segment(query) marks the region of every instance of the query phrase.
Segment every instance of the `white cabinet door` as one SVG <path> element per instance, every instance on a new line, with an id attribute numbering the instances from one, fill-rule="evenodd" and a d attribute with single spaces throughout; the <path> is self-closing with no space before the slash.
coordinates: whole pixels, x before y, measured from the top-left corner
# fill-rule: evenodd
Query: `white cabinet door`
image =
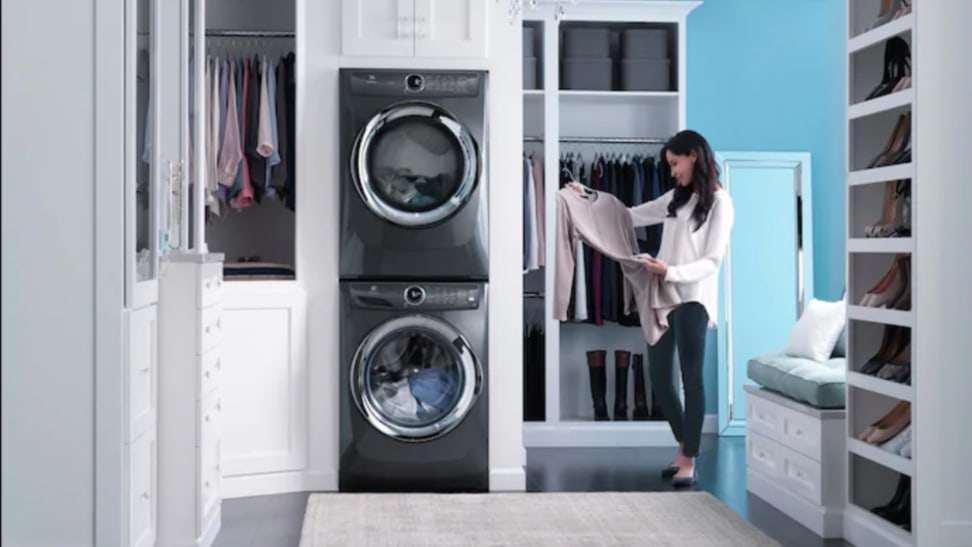
<path id="1" fill-rule="evenodd" d="M 342 0 L 342 54 L 346 56 L 412 56 L 414 52 L 414 0 Z"/>
<path id="2" fill-rule="evenodd" d="M 227 284 L 223 299 L 223 323 L 222 368 L 219 388 L 221 403 L 221 444 L 222 474 L 223 478 L 302 470 L 307 464 L 307 426 L 306 295 L 300 289 L 261 289 L 246 281 Z"/>
<path id="3" fill-rule="evenodd" d="M 487 37 L 488 23 L 487 0 L 415 0 L 415 57 L 446 57 L 485 58 L 487 54 Z"/>

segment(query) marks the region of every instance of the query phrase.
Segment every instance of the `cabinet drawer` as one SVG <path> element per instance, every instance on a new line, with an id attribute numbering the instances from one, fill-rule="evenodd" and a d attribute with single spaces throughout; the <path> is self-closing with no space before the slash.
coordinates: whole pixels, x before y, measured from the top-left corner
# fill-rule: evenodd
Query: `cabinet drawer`
<path id="1" fill-rule="evenodd" d="M 200 479 L 201 477 L 200 490 L 201 508 L 199 533 L 201 534 L 220 502 L 221 498 L 220 486 L 221 482 L 220 453 L 220 442 L 217 440 L 204 447 L 202 451 Z"/>
<path id="2" fill-rule="evenodd" d="M 221 263 L 208 263 L 203 266 L 200 271 L 200 277 L 197 296 L 197 304 L 198 308 L 203 309 L 220 302 L 223 283 L 223 264 Z"/>
<path id="3" fill-rule="evenodd" d="M 749 394 L 746 399 L 747 411 L 747 429 L 758 433 L 773 441 L 781 444 L 811 458 L 816 461 L 820 461 L 820 453 L 821 425 L 819 420 L 775 403 Z"/>
<path id="4" fill-rule="evenodd" d="M 130 454 L 130 475 L 129 479 L 130 491 L 129 501 L 130 507 L 130 539 L 129 544 L 136 547 L 151 547 L 155 544 L 156 530 L 156 441 L 155 432 L 150 430 L 131 445 Z"/>
<path id="5" fill-rule="evenodd" d="M 158 334 L 157 307 L 153 305 L 132 311 L 129 324 L 128 347 L 129 368 L 128 373 L 130 428 L 128 440 L 132 441 L 142 435 L 156 424 L 156 397 L 157 386 Z"/>
<path id="6" fill-rule="evenodd" d="M 821 484 L 822 476 L 820 464 L 801 454 L 757 433 L 747 430 L 746 443 L 746 458 L 747 466 L 792 492 L 797 494 L 817 505 L 822 504 Z"/>
<path id="7" fill-rule="evenodd" d="M 199 367 L 200 373 L 200 397 L 204 399 L 212 395 L 219 384 L 219 377 L 222 366 L 222 352 L 220 347 L 215 347 L 204 354 L 200 359 Z"/>
<path id="8" fill-rule="evenodd" d="M 222 307 L 218 305 L 202 310 L 200 314 L 198 354 L 203 354 L 219 344 L 222 339 Z"/>

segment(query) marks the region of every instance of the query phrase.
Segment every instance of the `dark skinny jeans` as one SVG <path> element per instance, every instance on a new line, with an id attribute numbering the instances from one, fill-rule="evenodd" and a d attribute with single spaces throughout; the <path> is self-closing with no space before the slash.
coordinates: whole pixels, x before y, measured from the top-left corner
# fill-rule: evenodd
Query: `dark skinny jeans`
<path id="1" fill-rule="evenodd" d="M 654 346 L 649 345 L 647 350 L 651 386 L 661 405 L 675 437 L 683 446 L 683 454 L 688 457 L 698 456 L 705 410 L 705 401 L 703 385 L 703 369 L 708 319 L 707 310 L 698 302 L 689 302 L 679 306 L 669 314 L 670 328 Z M 685 397 L 685 407 L 684 412 L 674 384 L 674 353 L 676 346 L 678 351 Z"/>

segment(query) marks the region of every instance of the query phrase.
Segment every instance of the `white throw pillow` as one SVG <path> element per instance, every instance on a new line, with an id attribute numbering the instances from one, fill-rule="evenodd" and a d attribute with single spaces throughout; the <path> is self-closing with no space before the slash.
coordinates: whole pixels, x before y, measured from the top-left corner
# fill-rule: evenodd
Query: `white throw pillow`
<path id="1" fill-rule="evenodd" d="M 803 313 L 793 328 L 786 348 L 785 353 L 791 356 L 805 358 L 821 362 L 827 360 L 831 355 L 844 327 L 846 320 L 846 301 L 830 302 L 812 299 L 805 308 Z"/>

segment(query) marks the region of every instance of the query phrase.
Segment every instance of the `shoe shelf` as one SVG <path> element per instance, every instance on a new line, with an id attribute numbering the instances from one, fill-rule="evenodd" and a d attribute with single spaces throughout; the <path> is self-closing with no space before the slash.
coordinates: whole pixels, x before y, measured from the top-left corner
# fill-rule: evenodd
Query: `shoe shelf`
<path id="1" fill-rule="evenodd" d="M 882 449 L 878 446 L 872 445 L 854 438 L 847 438 L 847 447 L 850 452 L 868 460 L 893 470 L 899 473 L 911 476 L 913 475 L 914 466 L 912 460 L 903 457 Z"/>
<path id="2" fill-rule="evenodd" d="M 912 104 L 914 100 L 914 88 L 909 88 L 880 97 L 849 105 L 847 117 L 852 120 L 879 114 L 901 108 Z"/>
<path id="3" fill-rule="evenodd" d="M 852 371 L 847 371 L 846 376 L 846 381 L 847 385 L 874 393 L 901 400 L 912 402 L 914 391 L 910 385 L 880 378 L 873 375 Z"/>
<path id="4" fill-rule="evenodd" d="M 845 510 L 845 516 L 850 518 L 845 519 L 845 530 L 848 528 L 861 530 L 850 533 L 864 537 L 873 538 L 873 545 L 892 546 L 906 546 L 915 544 L 911 533 L 890 523 L 884 519 L 876 515 L 869 510 L 852 502 Z"/>
<path id="5" fill-rule="evenodd" d="M 852 38 L 848 39 L 848 54 L 852 54 L 883 42 L 892 37 L 904 34 L 911 31 L 914 27 L 914 14 L 912 13 L 891 21 L 885 24 Z"/>
<path id="6" fill-rule="evenodd" d="M 857 238 L 849 239 L 847 243 L 847 252 L 852 253 L 912 253 L 914 246 L 913 239 L 909 237 L 892 237 L 888 238 Z"/>
<path id="7" fill-rule="evenodd" d="M 872 308 L 864 306 L 852 305 L 848 305 L 847 312 L 847 319 L 851 321 L 861 321 L 875 323 L 908 327 L 912 327 L 914 322 L 913 313 L 909 311 L 880 308 Z"/>
<path id="8" fill-rule="evenodd" d="M 908 179 L 912 179 L 915 172 L 915 167 L 912 162 L 870 169 L 864 169 L 852 171 L 848 174 L 848 185 L 855 186 L 895 180 Z"/>

